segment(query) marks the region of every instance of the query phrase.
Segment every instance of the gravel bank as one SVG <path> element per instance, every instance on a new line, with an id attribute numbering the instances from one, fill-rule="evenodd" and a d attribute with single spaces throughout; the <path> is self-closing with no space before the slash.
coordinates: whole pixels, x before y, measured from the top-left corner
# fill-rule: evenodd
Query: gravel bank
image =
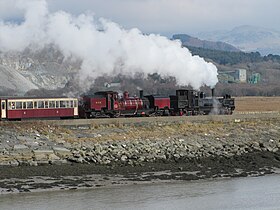
<path id="1" fill-rule="evenodd" d="M 256 176 L 275 172 L 280 166 L 280 118 L 278 114 L 271 116 L 265 115 L 250 117 L 225 116 L 221 118 L 206 118 L 202 117 L 192 121 L 165 119 L 151 119 L 142 121 L 138 119 L 121 121 L 114 120 L 107 123 L 96 123 L 96 121 L 89 121 L 90 123 L 78 125 L 69 123 L 56 124 L 51 121 L 10 123 L 11 122 L 1 122 L 0 135 L 0 186 L 2 192 L 17 191 L 31 191 L 35 189 L 49 189 L 55 186 L 63 189 L 81 187 L 96 187 L 135 182 L 202 179 L 207 178 L 245 176 L 252 175 Z M 43 180 L 35 182 L 31 182 L 38 176 Z M 11 182 L 12 178 L 18 180 L 23 179 L 23 182 Z M 103 178 L 96 178 L 97 174 Z M 67 181 L 62 177 L 68 177 Z M 52 182 L 46 181 L 51 178 Z M 31 181 L 26 185 L 27 180 Z"/>

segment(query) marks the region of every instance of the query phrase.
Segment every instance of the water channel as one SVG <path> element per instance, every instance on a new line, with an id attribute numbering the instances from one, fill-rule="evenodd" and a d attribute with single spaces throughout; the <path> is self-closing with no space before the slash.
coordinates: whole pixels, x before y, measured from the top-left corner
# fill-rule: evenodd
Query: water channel
<path id="1" fill-rule="evenodd" d="M 234 210 L 238 209 L 243 210 L 247 209 L 254 210 L 266 210 L 280 209 L 280 175 L 267 175 L 269 176 L 225 179 L 174 182 L 166 184 L 134 185 L 95 189 L 59 191 L 0 195 L 0 209 L 27 210 L 47 210 L 58 209 L 62 210 L 81 209 L 120 209 L 124 210 L 137 209 L 150 209 L 154 210 L 161 209 L 203 209 L 207 210 L 212 209 Z"/>

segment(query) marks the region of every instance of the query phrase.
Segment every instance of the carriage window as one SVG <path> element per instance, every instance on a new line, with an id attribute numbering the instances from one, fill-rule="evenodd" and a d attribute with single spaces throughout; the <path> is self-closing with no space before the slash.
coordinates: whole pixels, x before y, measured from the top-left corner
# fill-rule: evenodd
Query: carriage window
<path id="1" fill-rule="evenodd" d="M 45 101 L 45 108 L 48 108 L 49 106 L 49 102 L 47 101 Z"/>
<path id="2" fill-rule="evenodd" d="M 38 101 L 38 108 L 44 108 L 44 101 Z"/>
<path id="3" fill-rule="evenodd" d="M 16 102 L 16 109 L 22 109 L 22 102 Z"/>
<path id="4" fill-rule="evenodd" d="M 55 108 L 55 101 L 49 101 L 49 108 Z"/>
<path id="5" fill-rule="evenodd" d="M 15 102 L 9 102 L 9 109 L 15 109 Z"/>
<path id="6" fill-rule="evenodd" d="M 66 103 L 66 107 L 69 108 L 70 106 L 70 102 L 69 101 L 65 101 Z"/>
<path id="7" fill-rule="evenodd" d="M 12 108 L 14 109 L 18 109 L 17 108 L 16 104 L 18 103 L 14 102 L 12 104 Z"/>
<path id="8" fill-rule="evenodd" d="M 74 107 L 77 107 L 77 101 L 75 99 L 74 103 Z"/>
<path id="9" fill-rule="evenodd" d="M 60 101 L 60 105 L 61 109 L 62 107 L 66 107 L 66 101 Z"/>
<path id="10" fill-rule="evenodd" d="M 73 108 L 74 106 L 74 105 L 73 101 L 70 101 L 70 108 Z"/>
<path id="11" fill-rule="evenodd" d="M 38 102 L 36 100 L 34 103 L 34 108 L 37 108 Z"/>
<path id="12" fill-rule="evenodd" d="M 27 109 L 33 109 L 33 102 L 31 101 L 29 102 L 27 102 Z"/>
<path id="13" fill-rule="evenodd" d="M 54 102 L 56 103 L 56 108 L 57 108 L 61 107 L 59 105 L 59 101 Z"/>
<path id="14" fill-rule="evenodd" d="M 26 102 L 23 102 L 23 109 L 26 109 Z"/>

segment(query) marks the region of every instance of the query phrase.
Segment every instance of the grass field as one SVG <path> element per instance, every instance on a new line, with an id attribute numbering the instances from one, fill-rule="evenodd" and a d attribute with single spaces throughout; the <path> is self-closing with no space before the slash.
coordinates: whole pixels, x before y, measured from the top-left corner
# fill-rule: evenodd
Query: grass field
<path id="1" fill-rule="evenodd" d="M 279 111 L 280 113 L 280 97 L 236 97 L 235 100 L 235 104 L 236 108 L 235 111 L 238 112 L 249 112 L 254 111 L 258 112 L 271 111 Z"/>

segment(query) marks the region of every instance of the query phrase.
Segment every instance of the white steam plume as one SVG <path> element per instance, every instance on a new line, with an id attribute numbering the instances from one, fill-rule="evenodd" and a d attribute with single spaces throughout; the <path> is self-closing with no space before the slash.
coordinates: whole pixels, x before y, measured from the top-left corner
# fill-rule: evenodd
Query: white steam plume
<path id="1" fill-rule="evenodd" d="M 190 85 L 196 89 L 203 85 L 207 85 L 213 87 L 218 82 L 217 75 L 217 68 L 212 64 L 197 56 L 192 56 L 188 49 L 181 47 L 180 41 L 172 41 L 162 36 L 153 34 L 148 35 L 144 35 L 137 29 L 125 30 L 116 23 L 103 19 L 95 19 L 92 14 L 82 14 L 77 17 L 63 11 L 52 13 L 49 12 L 47 3 L 43 0 L 19 0 L 16 5 L 25 11 L 24 21 L 18 24 L 13 24 L 6 22 L 0 20 L 0 51 L 19 51 L 23 50 L 27 47 L 36 48 L 41 48 L 48 44 L 54 44 L 62 51 L 65 56 L 73 56 L 82 60 L 82 64 L 80 74 L 81 78 L 96 77 L 105 73 L 109 75 L 120 73 L 128 75 L 132 75 L 136 72 L 152 73 L 156 72 L 163 75 L 175 76 L 179 85 Z"/>

